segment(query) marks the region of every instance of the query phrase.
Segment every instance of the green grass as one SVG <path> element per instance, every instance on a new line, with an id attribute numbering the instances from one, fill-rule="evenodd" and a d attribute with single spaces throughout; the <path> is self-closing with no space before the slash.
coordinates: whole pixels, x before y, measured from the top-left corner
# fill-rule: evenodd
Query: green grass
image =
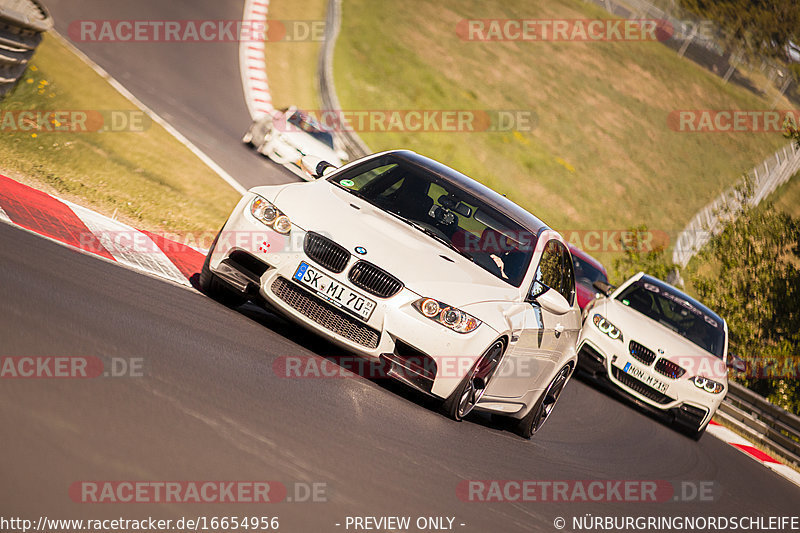
<path id="1" fill-rule="evenodd" d="M 0 172 L 31 185 L 117 217 L 141 228 L 185 233 L 218 230 L 240 196 L 216 174 L 160 126 L 147 121 L 143 132 L 43 132 L 29 131 L 3 132 L 0 142 Z M 136 110 L 135 106 L 117 92 L 100 76 L 78 58 L 56 37 L 46 35 L 20 85 L 0 105 L 0 110 L 84 110 L 89 111 Z"/>
<path id="2" fill-rule="evenodd" d="M 265 43 L 265 56 L 268 80 L 274 106 L 279 109 L 294 105 L 305 110 L 319 110 L 321 104 L 318 92 L 318 83 L 316 72 L 321 42 L 312 40 L 294 42 L 290 41 L 269 42 Z M 280 21 L 312 21 L 316 24 L 325 20 L 327 0 L 307 0 L 300 2 L 293 0 L 273 0 L 269 5 L 268 19 Z M 303 23 L 307 28 L 311 23 Z"/>
<path id="3" fill-rule="evenodd" d="M 800 173 L 797 173 L 787 182 L 771 194 L 768 200 L 774 202 L 775 208 L 785 211 L 794 218 L 800 218 Z"/>
<path id="4" fill-rule="evenodd" d="M 557 229 L 622 229 L 640 224 L 676 235 L 699 209 L 741 177 L 743 173 L 786 142 L 780 134 L 715 133 L 711 134 L 675 132 L 667 127 L 667 116 L 675 109 L 770 109 L 770 103 L 736 86 L 730 85 L 659 43 L 607 42 L 469 42 L 460 40 L 454 29 L 460 20 L 475 18 L 609 18 L 608 12 L 578 0 L 542 2 L 487 0 L 460 0 L 388 2 L 343 1 L 343 26 L 335 52 L 335 75 L 339 97 L 345 109 L 408 109 L 533 110 L 539 118 L 534 130 L 499 133 L 368 132 L 361 135 L 371 149 L 410 148 L 454 167 L 508 196 Z M 597 254 L 610 263 L 610 254 Z"/>

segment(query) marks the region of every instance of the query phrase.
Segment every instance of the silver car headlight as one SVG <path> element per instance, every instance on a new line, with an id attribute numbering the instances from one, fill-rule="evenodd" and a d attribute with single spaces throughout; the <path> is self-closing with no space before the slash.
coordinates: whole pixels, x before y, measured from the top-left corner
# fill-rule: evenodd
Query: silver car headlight
<path id="1" fill-rule="evenodd" d="M 599 314 L 594 314 L 593 319 L 593 323 L 600 331 L 608 336 L 613 339 L 618 339 L 624 343 L 623 336 L 620 330 L 609 321 Z"/>
<path id="2" fill-rule="evenodd" d="M 712 394 L 717 394 L 721 393 L 724 389 L 724 385 L 713 380 L 700 376 L 693 376 L 689 381 L 693 383 L 697 387 L 706 391 Z"/>
<path id="3" fill-rule="evenodd" d="M 280 234 L 288 234 L 291 230 L 292 225 L 290 219 L 271 203 L 262 197 L 256 196 L 251 203 L 250 208 L 251 214 L 262 223 L 270 227 Z"/>
<path id="4" fill-rule="evenodd" d="M 423 298 L 413 303 L 413 306 L 424 316 L 454 331 L 464 334 L 472 332 L 480 326 L 482 322 L 478 319 L 459 309 L 448 305 L 431 298 Z"/>

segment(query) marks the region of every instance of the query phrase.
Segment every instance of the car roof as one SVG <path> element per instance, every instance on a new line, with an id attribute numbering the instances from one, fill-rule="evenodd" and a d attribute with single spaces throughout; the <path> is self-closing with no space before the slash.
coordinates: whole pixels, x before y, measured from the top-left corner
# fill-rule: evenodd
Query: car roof
<path id="1" fill-rule="evenodd" d="M 583 250 L 572 244 L 568 244 L 569 249 L 572 254 L 578 256 L 582 260 L 591 264 L 596 268 L 601 271 L 607 275 L 607 271 L 603 264 Z"/>
<path id="2" fill-rule="evenodd" d="M 546 224 L 529 212 L 504 196 L 473 179 L 439 162 L 409 150 L 394 150 L 377 155 L 390 155 L 410 165 L 434 174 L 444 181 L 451 183 L 464 190 L 479 200 L 491 206 L 518 223 L 536 236 L 545 229 L 550 229 Z"/>
<path id="3" fill-rule="evenodd" d="M 722 324 L 726 323 L 719 315 L 695 299 L 673 286 L 659 279 L 647 274 L 642 274 L 639 280 L 642 280 L 657 286 L 661 289 L 677 294 L 688 302 L 693 306 L 709 316 L 713 319 L 717 320 Z"/>

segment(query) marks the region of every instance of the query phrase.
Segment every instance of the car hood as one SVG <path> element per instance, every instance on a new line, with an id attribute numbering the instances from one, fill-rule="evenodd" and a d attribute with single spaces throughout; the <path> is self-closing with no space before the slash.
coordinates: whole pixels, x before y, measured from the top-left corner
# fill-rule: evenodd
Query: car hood
<path id="1" fill-rule="evenodd" d="M 336 166 L 341 166 L 342 162 L 336 150 L 324 143 L 316 139 L 311 135 L 302 131 L 293 131 L 281 131 L 280 136 L 283 141 L 306 155 L 311 155 L 322 159 Z"/>
<path id="2" fill-rule="evenodd" d="M 353 253 L 356 247 L 363 247 L 368 251 L 362 258 L 379 266 L 402 281 L 407 288 L 422 296 L 431 297 L 457 307 L 480 302 L 518 299 L 521 290 L 502 281 L 448 247 L 384 211 L 324 180 L 315 182 L 294 184 L 279 191 L 274 204 L 291 219 L 293 223 L 305 230 L 318 232 L 332 239 Z"/>
<path id="3" fill-rule="evenodd" d="M 627 348 L 629 341 L 634 340 L 656 353 L 656 357 L 664 357 L 686 370 L 684 377 L 688 378 L 697 375 L 719 380 L 724 380 L 727 376 L 727 370 L 724 362 L 720 359 L 677 333 L 614 299 L 605 298 L 589 312 L 591 316 L 596 312 L 602 315 L 621 331 Z"/>

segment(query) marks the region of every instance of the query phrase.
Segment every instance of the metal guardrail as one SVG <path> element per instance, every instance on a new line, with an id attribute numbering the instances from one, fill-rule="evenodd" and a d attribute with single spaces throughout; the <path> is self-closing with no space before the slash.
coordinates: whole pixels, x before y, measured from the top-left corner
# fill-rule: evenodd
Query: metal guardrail
<path id="1" fill-rule="evenodd" d="M 776 406 L 760 395 L 736 383 L 729 381 L 729 390 L 716 414 L 725 422 L 731 425 L 750 439 L 768 449 L 783 460 L 787 464 L 791 464 L 796 468 L 800 467 L 800 418 L 780 407 Z"/>
<path id="2" fill-rule="evenodd" d="M 736 209 L 742 205 L 735 186 L 729 189 L 699 211 L 690 221 L 677 237 L 672 259 L 673 263 L 685 267 L 693 256 L 715 235 L 724 230 L 724 222 L 718 217 L 722 208 Z M 757 205 L 778 187 L 787 181 L 800 170 L 800 150 L 793 142 L 767 158 L 747 174 L 753 186 L 753 196 L 750 201 L 750 205 Z"/>
<path id="3" fill-rule="evenodd" d="M 329 0 L 326 17 L 326 29 L 323 43 L 320 52 L 318 64 L 318 76 L 323 110 L 339 113 L 341 109 L 334 85 L 333 68 L 333 53 L 336 40 L 338 36 L 341 24 L 341 0 Z M 334 132 L 352 160 L 371 154 L 373 152 L 355 132 L 345 127 Z"/>
<path id="4" fill-rule="evenodd" d="M 0 0 L 0 99 L 14 88 L 25 71 L 29 62 L 42 39 L 42 33 L 52 29 L 53 21 L 45 7 L 37 0 Z"/>

